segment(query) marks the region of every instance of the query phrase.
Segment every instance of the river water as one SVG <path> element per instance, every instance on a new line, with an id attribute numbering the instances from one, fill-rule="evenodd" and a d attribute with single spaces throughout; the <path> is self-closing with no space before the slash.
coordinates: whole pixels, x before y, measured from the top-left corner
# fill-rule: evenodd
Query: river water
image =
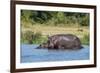
<path id="1" fill-rule="evenodd" d="M 33 45 L 29 44 L 21 44 L 21 57 L 20 55 L 21 59 L 21 63 L 25 63 L 36 62 L 41 62 L 56 61 L 64 61 L 79 60 L 88 60 L 89 58 L 89 52 L 90 54 L 89 50 L 89 46 L 87 45 L 83 45 L 84 48 L 83 48 L 79 50 L 55 50 L 41 49 L 34 49 L 39 45 L 35 45 L 31 44 Z"/>

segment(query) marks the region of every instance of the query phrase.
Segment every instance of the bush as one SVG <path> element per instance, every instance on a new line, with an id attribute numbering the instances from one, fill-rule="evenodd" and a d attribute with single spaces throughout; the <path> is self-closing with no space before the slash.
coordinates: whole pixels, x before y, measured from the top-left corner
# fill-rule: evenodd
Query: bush
<path id="1" fill-rule="evenodd" d="M 82 44 L 87 45 L 89 45 L 89 40 L 90 42 L 89 38 L 89 34 L 85 34 L 83 37 L 82 39 L 81 37 L 81 40 Z"/>
<path id="2" fill-rule="evenodd" d="M 30 31 L 25 31 L 27 32 L 22 32 L 21 35 L 21 39 L 23 43 L 28 43 L 32 44 L 32 40 L 33 38 L 34 32 Z"/>
<path id="3" fill-rule="evenodd" d="M 42 36 L 41 32 L 37 32 L 35 33 L 31 31 L 24 31 L 26 32 L 22 32 L 21 35 L 21 42 L 23 43 L 34 44 L 38 44 L 42 42 L 45 42 L 43 41 L 47 38 L 42 37 Z"/>

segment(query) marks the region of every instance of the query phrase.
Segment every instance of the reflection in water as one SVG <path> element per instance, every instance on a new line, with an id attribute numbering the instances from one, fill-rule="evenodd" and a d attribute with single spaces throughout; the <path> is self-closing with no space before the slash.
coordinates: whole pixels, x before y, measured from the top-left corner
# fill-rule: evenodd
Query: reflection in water
<path id="1" fill-rule="evenodd" d="M 38 45 L 23 44 L 21 44 L 21 63 L 30 62 L 37 62 L 52 61 L 61 61 L 76 60 L 88 60 L 89 58 L 89 46 L 85 45 L 82 45 L 85 47 L 79 50 L 55 50 L 41 49 L 35 49 Z"/>

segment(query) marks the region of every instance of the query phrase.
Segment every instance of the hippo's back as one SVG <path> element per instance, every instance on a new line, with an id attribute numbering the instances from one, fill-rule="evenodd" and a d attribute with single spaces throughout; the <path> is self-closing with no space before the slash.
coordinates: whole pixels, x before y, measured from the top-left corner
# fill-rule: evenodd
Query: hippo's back
<path id="1" fill-rule="evenodd" d="M 51 38 L 56 45 L 59 45 L 64 47 L 65 48 L 81 48 L 81 43 L 80 39 L 76 36 L 72 34 L 57 34 L 59 35 L 55 35 L 51 36 Z"/>
<path id="2" fill-rule="evenodd" d="M 72 34 L 56 34 L 58 35 L 54 35 L 50 37 L 55 40 L 56 39 L 60 39 L 72 41 L 76 39 L 78 39 L 78 37 Z"/>

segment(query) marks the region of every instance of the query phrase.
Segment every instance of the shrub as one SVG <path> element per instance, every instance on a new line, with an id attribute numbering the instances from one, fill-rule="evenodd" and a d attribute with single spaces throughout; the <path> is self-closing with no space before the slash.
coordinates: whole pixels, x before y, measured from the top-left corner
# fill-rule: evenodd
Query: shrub
<path id="1" fill-rule="evenodd" d="M 44 38 L 42 36 L 41 32 L 37 32 L 35 33 L 31 31 L 24 31 L 26 32 L 22 32 L 21 35 L 21 42 L 23 43 L 34 44 L 38 44 L 42 42 L 43 42 Z"/>
<path id="2" fill-rule="evenodd" d="M 32 44 L 32 40 L 33 38 L 34 32 L 30 31 L 24 31 L 26 32 L 22 32 L 21 35 L 21 39 L 23 43 L 28 43 Z"/>
<path id="3" fill-rule="evenodd" d="M 89 34 L 85 34 L 83 37 L 82 39 L 81 37 L 81 40 L 82 44 L 87 45 L 89 45 L 89 40 L 90 42 L 89 38 Z"/>

